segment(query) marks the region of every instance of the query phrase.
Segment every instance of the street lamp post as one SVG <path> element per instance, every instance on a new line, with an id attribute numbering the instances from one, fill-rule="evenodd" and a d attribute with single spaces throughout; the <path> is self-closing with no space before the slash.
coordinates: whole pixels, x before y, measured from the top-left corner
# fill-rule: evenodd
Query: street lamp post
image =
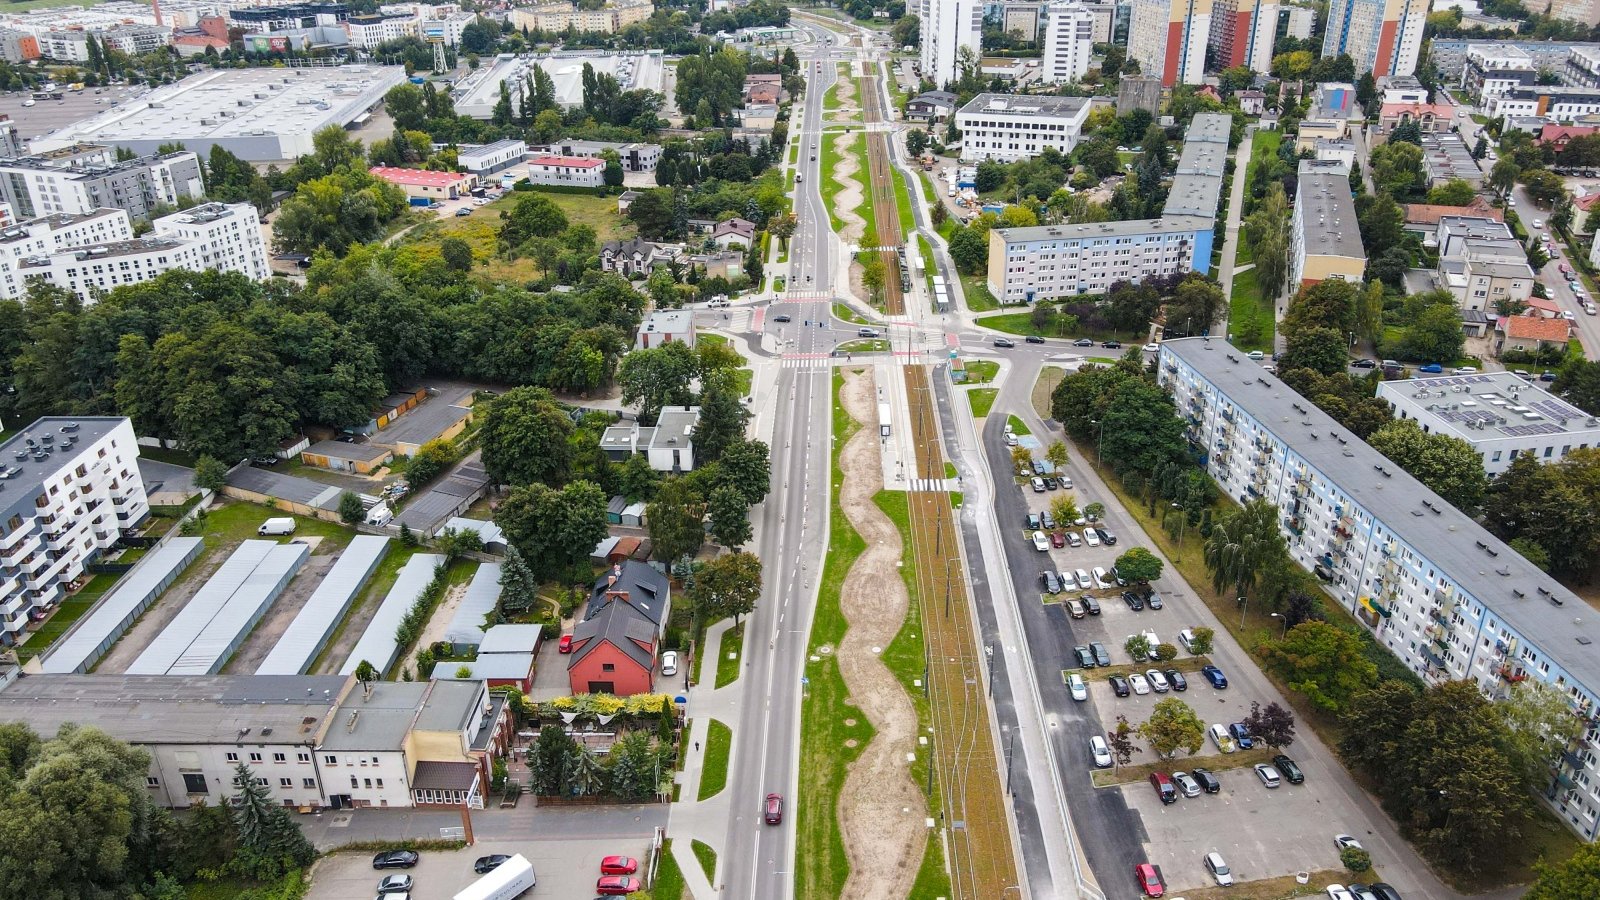
<path id="1" fill-rule="evenodd" d="M 1236 599 L 1241 610 L 1240 630 L 1244 628 L 1248 600 L 1247 596 L 1241 595 Z"/>
<path id="2" fill-rule="evenodd" d="M 1286 638 L 1287 624 L 1287 618 L 1282 614 L 1274 612 L 1269 615 L 1272 617 L 1282 619 L 1283 628 L 1280 640 Z"/>

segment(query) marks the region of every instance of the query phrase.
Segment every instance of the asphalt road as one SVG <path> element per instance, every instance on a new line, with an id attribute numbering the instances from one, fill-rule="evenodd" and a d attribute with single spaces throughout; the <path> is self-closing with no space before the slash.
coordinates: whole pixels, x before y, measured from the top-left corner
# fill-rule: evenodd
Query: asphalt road
<path id="1" fill-rule="evenodd" d="M 723 897 L 793 897 L 794 816 L 791 803 L 782 826 L 763 826 L 760 811 L 766 793 L 777 792 L 791 798 L 797 793 L 801 679 L 827 530 L 831 368 L 780 369 L 776 393 L 779 411 L 771 446 L 772 489 L 759 510 L 758 552 L 764 564 L 764 597 L 749 621 L 745 650 L 748 668 L 743 677 L 747 699 L 735 728 L 737 753 L 730 763 L 729 784 L 735 807 L 723 845 Z M 800 119 L 802 138 L 796 206 L 798 227 L 791 241 L 791 290 L 804 291 L 831 284 L 834 273 L 828 243 L 829 219 L 818 192 L 820 162 L 810 161 L 809 144 L 821 128 L 822 98 L 836 76 L 831 62 L 814 68 L 811 54 L 802 49 L 809 82 Z M 781 298 L 766 309 L 765 328 L 795 343 L 783 349 L 790 353 L 826 353 L 832 342 L 821 329 L 804 327 L 803 322 L 827 317 L 829 301 L 787 302 Z M 786 326 L 774 320 L 786 314 L 793 320 Z"/>

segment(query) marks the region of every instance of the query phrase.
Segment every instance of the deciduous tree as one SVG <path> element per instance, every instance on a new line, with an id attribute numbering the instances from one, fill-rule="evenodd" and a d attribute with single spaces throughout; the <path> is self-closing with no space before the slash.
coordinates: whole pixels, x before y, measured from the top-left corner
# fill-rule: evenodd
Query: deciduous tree
<path id="1" fill-rule="evenodd" d="M 548 390 L 536 387 L 518 387 L 504 393 L 489 403 L 479 432 L 483 463 L 488 474 L 498 484 L 527 484 L 538 482 L 558 486 L 565 482 L 570 471 L 571 455 L 568 440 L 574 428 L 571 418 Z"/>
<path id="2" fill-rule="evenodd" d="M 1203 746 L 1205 725 L 1193 709 L 1181 700 L 1170 697 L 1158 701 L 1153 708 L 1150 718 L 1138 727 L 1138 732 L 1162 758 L 1172 759 L 1180 748 L 1191 756 L 1198 752 Z"/>
<path id="3" fill-rule="evenodd" d="M 1364 656 L 1359 638 L 1352 632 L 1327 622 L 1307 621 L 1288 629 L 1283 639 L 1264 643 L 1261 652 L 1265 664 L 1286 680 L 1290 688 L 1304 695 L 1316 707 L 1333 712 L 1341 711 L 1355 695 L 1377 683 L 1377 667 Z"/>
<path id="4" fill-rule="evenodd" d="M 1273 701 L 1263 708 L 1258 702 L 1252 701 L 1250 714 L 1243 720 L 1243 724 L 1250 735 L 1276 749 L 1286 749 L 1293 743 L 1295 722 L 1293 713 Z"/>
<path id="5" fill-rule="evenodd" d="M 761 593 L 762 563 L 755 555 L 743 551 L 721 555 L 700 567 L 695 574 L 690 597 L 700 618 L 699 625 L 703 627 L 731 615 L 737 624 L 739 618 L 753 611 Z"/>
<path id="6" fill-rule="evenodd" d="M 1425 433 L 1413 418 L 1392 421 L 1370 436 L 1369 443 L 1452 504 L 1470 514 L 1474 513 L 1486 495 L 1488 483 L 1478 452 L 1465 441 L 1440 432 Z"/>
<path id="7" fill-rule="evenodd" d="M 1144 547 L 1134 547 L 1123 553 L 1117 558 L 1115 565 L 1118 575 L 1129 582 L 1148 583 L 1160 578 L 1163 568 L 1163 561 Z"/>

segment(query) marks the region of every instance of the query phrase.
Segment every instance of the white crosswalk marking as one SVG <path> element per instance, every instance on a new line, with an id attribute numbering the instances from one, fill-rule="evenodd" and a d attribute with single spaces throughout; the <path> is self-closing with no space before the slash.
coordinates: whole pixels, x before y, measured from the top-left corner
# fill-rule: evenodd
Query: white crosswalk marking
<path id="1" fill-rule="evenodd" d="M 919 478 L 911 480 L 910 487 L 912 491 L 941 493 L 954 491 L 959 489 L 959 485 L 955 479 L 933 479 Z"/>

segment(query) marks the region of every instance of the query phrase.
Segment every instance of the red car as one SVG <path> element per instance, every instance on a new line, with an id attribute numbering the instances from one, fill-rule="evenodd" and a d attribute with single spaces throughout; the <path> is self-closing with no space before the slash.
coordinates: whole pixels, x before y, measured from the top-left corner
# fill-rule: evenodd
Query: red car
<path id="1" fill-rule="evenodd" d="M 564 634 L 559 638 L 558 649 L 559 653 L 564 654 L 572 653 L 572 644 L 573 636 L 569 634 Z"/>
<path id="2" fill-rule="evenodd" d="M 629 857 L 617 855 L 604 857 L 600 865 L 601 873 L 605 875 L 630 875 L 637 871 L 638 863 L 636 859 Z"/>
<path id="3" fill-rule="evenodd" d="M 601 895 L 612 896 L 624 896 L 642 889 L 642 883 L 636 878 L 629 875 L 604 875 L 597 880 L 596 892 Z"/>
<path id="4" fill-rule="evenodd" d="M 1063 534 L 1059 532 L 1052 532 L 1050 535 L 1050 543 L 1053 548 L 1061 548 L 1065 546 L 1065 538 Z"/>
<path id="5" fill-rule="evenodd" d="M 1134 872 L 1140 888 L 1146 897 L 1159 898 L 1164 895 L 1164 888 L 1159 871 L 1152 865 L 1148 863 L 1135 865 Z"/>
<path id="6" fill-rule="evenodd" d="M 782 799 L 780 794 L 770 792 L 765 799 L 764 820 L 767 825 L 776 825 L 782 823 Z"/>

